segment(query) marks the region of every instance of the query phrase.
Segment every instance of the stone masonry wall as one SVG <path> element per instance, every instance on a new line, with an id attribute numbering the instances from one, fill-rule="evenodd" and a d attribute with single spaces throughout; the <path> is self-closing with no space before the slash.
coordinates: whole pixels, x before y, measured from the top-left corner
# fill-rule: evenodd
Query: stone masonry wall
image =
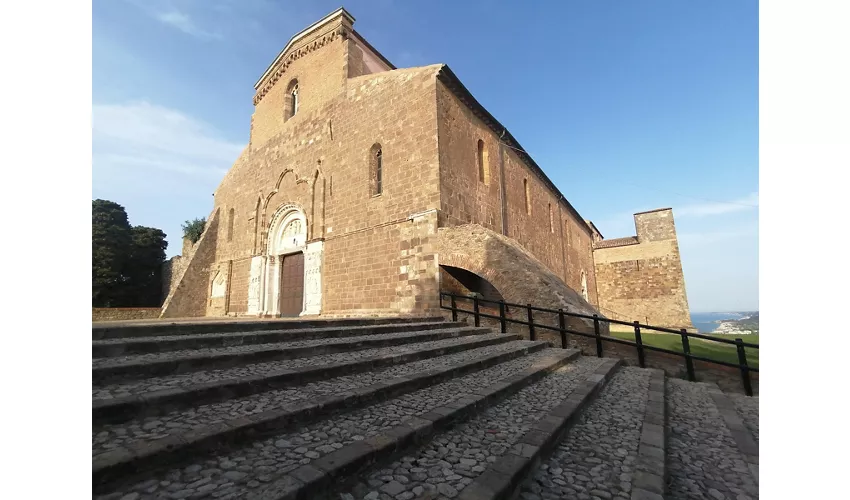
<path id="1" fill-rule="evenodd" d="M 169 318 L 205 316 L 211 282 L 210 270 L 215 263 L 216 242 L 218 238 L 218 231 L 220 211 L 216 209 L 209 218 L 204 232 L 196 244 L 194 254 L 188 262 L 185 271 L 171 296 L 167 298 L 163 305 L 161 317 Z"/>
<path id="2" fill-rule="evenodd" d="M 182 278 L 183 274 L 195 251 L 195 245 L 187 238 L 183 238 L 182 254 L 173 257 L 163 263 L 162 280 L 163 291 L 162 289 L 163 304 L 167 300 L 173 290 L 175 290 L 177 285 Z"/>
<path id="3" fill-rule="evenodd" d="M 572 289 L 581 292 L 581 272 L 586 274 L 589 303 L 596 304 L 597 298 L 590 232 L 585 222 L 575 217 L 549 188 L 531 170 L 512 149 L 500 145 L 499 137 L 447 88 L 438 82 L 437 94 L 441 176 L 441 225 L 449 226 L 473 223 L 502 234 L 502 203 L 505 203 L 505 234 L 518 242 Z M 478 161 L 478 140 L 483 140 L 486 162 L 483 181 Z M 526 210 L 526 183 L 528 187 L 531 214 Z M 502 193 L 502 162 L 504 162 L 504 197 Z"/>
<path id="4" fill-rule="evenodd" d="M 638 244 L 634 244 L 594 249 L 594 254 L 601 311 L 612 318 L 624 321 L 637 321 L 655 326 L 675 328 L 693 328 L 690 317 L 672 210 L 664 209 L 635 215 Z"/>

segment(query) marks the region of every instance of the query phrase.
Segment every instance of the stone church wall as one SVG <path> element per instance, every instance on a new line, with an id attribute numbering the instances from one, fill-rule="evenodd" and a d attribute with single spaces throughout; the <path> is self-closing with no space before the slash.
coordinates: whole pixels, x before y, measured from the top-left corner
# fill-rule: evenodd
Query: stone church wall
<path id="1" fill-rule="evenodd" d="M 511 148 L 500 145 L 499 136 L 485 124 L 442 83 L 438 83 L 437 97 L 441 174 L 441 225 L 449 226 L 473 223 L 499 233 L 503 232 L 502 204 L 505 204 L 504 233 L 518 242 L 573 290 L 581 291 L 581 272 L 585 271 L 589 303 L 596 304 L 597 298 L 590 232 L 585 222 L 572 214 L 556 193 L 550 190 Z M 486 161 L 484 176 L 480 170 L 478 140 L 483 140 Z M 530 215 L 526 204 L 526 184 L 528 188 Z M 501 187 L 504 170 L 504 200 Z"/>
<path id="2" fill-rule="evenodd" d="M 625 321 L 639 321 L 650 325 L 677 328 L 693 328 L 691 321 L 674 222 L 671 208 L 635 214 L 637 237 L 597 242 L 594 254 L 599 290 L 600 310 L 610 318 Z"/>
<path id="3" fill-rule="evenodd" d="M 216 209 L 209 218 L 204 232 L 196 244 L 194 254 L 189 258 L 184 272 L 173 292 L 166 300 L 162 309 L 162 318 L 194 317 L 206 315 L 209 294 L 208 289 L 211 283 L 210 276 L 210 270 L 214 263 L 220 214 Z"/>
<path id="4" fill-rule="evenodd" d="M 435 102 L 436 72 L 440 66 L 392 71 L 338 81 L 338 96 L 320 105 L 308 105 L 310 72 L 315 70 L 311 63 L 306 77 L 298 76 L 303 106 L 285 125 L 266 122 L 267 132 L 258 133 L 258 117 L 264 113 L 263 103 L 276 91 L 273 87 L 257 107 L 251 144 L 243 158 L 236 162 L 215 193 L 215 205 L 221 213 L 216 261 L 220 267 L 232 260 L 226 307 L 228 315 L 246 313 L 251 256 L 265 254 L 270 220 L 282 204 L 295 204 L 306 214 L 308 241 L 325 241 L 322 268 L 322 310 L 325 315 L 354 310 L 391 312 L 402 300 L 397 295 L 401 267 L 410 256 L 400 247 L 406 243 L 400 235 L 416 224 L 408 216 L 436 208 L 439 200 Z M 345 64 L 338 46 L 349 42 L 338 39 L 293 63 L 278 83 L 284 85 L 301 62 L 314 58 L 325 68 L 325 58 L 335 59 L 341 69 Z M 383 151 L 383 193 L 374 197 L 370 192 L 370 150 L 377 142 Z"/>

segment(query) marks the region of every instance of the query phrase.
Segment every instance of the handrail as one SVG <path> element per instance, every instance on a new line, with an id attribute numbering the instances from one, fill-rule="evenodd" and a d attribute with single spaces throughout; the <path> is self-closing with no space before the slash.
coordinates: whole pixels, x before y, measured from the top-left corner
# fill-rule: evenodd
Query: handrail
<path id="1" fill-rule="evenodd" d="M 506 333 L 507 323 L 526 325 L 529 329 L 529 339 L 536 340 L 536 329 L 544 329 L 560 333 L 563 348 L 567 348 L 568 334 L 596 339 L 597 357 L 603 357 L 603 341 L 632 346 L 636 347 L 640 367 L 645 368 L 645 350 L 654 351 L 684 357 L 689 380 L 696 381 L 694 360 L 740 369 L 745 392 L 749 396 L 753 395 L 750 377 L 750 372 L 758 372 L 758 368 L 750 367 L 747 362 L 745 347 L 759 349 L 758 344 L 747 343 L 740 338 L 730 340 L 697 333 L 690 333 L 683 329 L 679 330 L 643 324 L 637 321 L 631 323 L 607 318 L 596 315 L 589 315 L 533 306 L 529 304 L 524 305 L 486 299 L 452 294 L 447 292 L 440 292 L 440 308 L 452 311 L 452 320 L 456 322 L 458 313 L 472 314 L 476 328 L 480 325 L 481 317 L 499 320 L 501 333 Z M 689 342 L 690 337 L 736 346 L 738 357 L 738 364 L 708 358 L 691 354 Z M 680 335 L 682 340 L 682 352 L 643 344 L 641 330 L 658 331 Z M 634 329 L 635 341 L 626 340 L 601 334 L 600 322 L 630 326 Z M 572 317 L 593 320 L 594 334 L 572 330 L 566 328 L 565 317 Z M 534 312 L 540 312 L 557 314 L 559 326 L 555 327 L 534 322 Z M 507 307 L 525 309 L 527 317 L 526 321 L 506 316 Z M 480 311 L 481 303 L 497 304 L 499 311 L 498 316 Z M 460 309 L 457 304 L 457 299 L 472 301 L 473 310 Z M 450 297 L 450 306 L 444 306 L 443 297 Z"/>

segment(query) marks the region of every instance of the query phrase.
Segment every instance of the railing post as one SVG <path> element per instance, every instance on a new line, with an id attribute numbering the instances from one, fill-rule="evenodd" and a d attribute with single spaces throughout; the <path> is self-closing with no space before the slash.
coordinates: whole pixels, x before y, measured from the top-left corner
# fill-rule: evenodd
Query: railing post
<path id="1" fill-rule="evenodd" d="M 645 368 L 645 355 L 642 340 L 641 334 L 640 325 L 638 321 L 634 321 L 634 325 L 635 339 L 637 350 L 639 366 L 642 368 Z"/>
<path id="2" fill-rule="evenodd" d="M 565 322 L 565 317 L 563 309 L 559 309 L 559 327 L 563 349 L 568 349 L 568 341 Z"/>
<path id="3" fill-rule="evenodd" d="M 501 333 L 506 333 L 506 313 L 504 300 L 500 300 L 499 305 L 500 325 Z"/>
<path id="4" fill-rule="evenodd" d="M 454 295 L 450 295 L 451 300 L 450 303 L 451 303 L 452 319 L 453 322 L 457 322 L 458 320 L 457 308 L 456 299 Z"/>
<path id="5" fill-rule="evenodd" d="M 533 320 L 532 305 L 527 303 L 527 317 L 529 325 L 529 332 L 530 340 L 535 341 L 536 337 Z"/>
<path id="6" fill-rule="evenodd" d="M 597 354 L 598 357 L 603 357 L 603 348 L 601 336 L 600 329 L 599 319 L 597 314 L 593 315 L 594 328 L 594 332 L 596 340 L 596 344 Z"/>
<path id="7" fill-rule="evenodd" d="M 689 345 L 689 341 L 686 329 L 680 329 L 681 333 L 682 341 L 683 351 L 685 358 L 688 378 L 691 382 L 696 380 L 693 361 L 691 357 L 690 349 Z"/>
<path id="8" fill-rule="evenodd" d="M 480 327 L 480 310 L 479 300 L 476 294 L 473 298 L 474 321 L 475 327 Z"/>
<path id="9" fill-rule="evenodd" d="M 735 339 L 738 356 L 742 379 L 744 386 L 745 392 L 747 396 L 753 396 L 753 394 L 750 377 L 750 373 L 746 357 L 746 353 L 744 347 L 742 338 Z"/>

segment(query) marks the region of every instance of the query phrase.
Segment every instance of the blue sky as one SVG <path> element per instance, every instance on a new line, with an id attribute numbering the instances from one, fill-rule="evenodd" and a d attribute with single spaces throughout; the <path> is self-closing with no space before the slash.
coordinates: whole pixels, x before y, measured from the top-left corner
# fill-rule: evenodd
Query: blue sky
<path id="1" fill-rule="evenodd" d="M 375 0 L 371 1 L 175 0 L 93 0 L 93 198 L 107 198 L 126 207 L 132 224 L 162 228 L 169 236 L 168 256 L 180 253 L 181 222 L 210 214 L 213 191 L 248 140 L 254 83 L 292 35 L 343 4 L 356 19 L 355 28 L 399 68 L 446 62 L 475 96 L 515 136 L 584 217 L 592 220 L 607 238 L 634 235 L 633 212 L 669 206 L 674 209 L 690 306 L 695 312 L 758 309 L 758 3 L 753 0 L 682 1 L 678 0 L 518 2 Z"/>

